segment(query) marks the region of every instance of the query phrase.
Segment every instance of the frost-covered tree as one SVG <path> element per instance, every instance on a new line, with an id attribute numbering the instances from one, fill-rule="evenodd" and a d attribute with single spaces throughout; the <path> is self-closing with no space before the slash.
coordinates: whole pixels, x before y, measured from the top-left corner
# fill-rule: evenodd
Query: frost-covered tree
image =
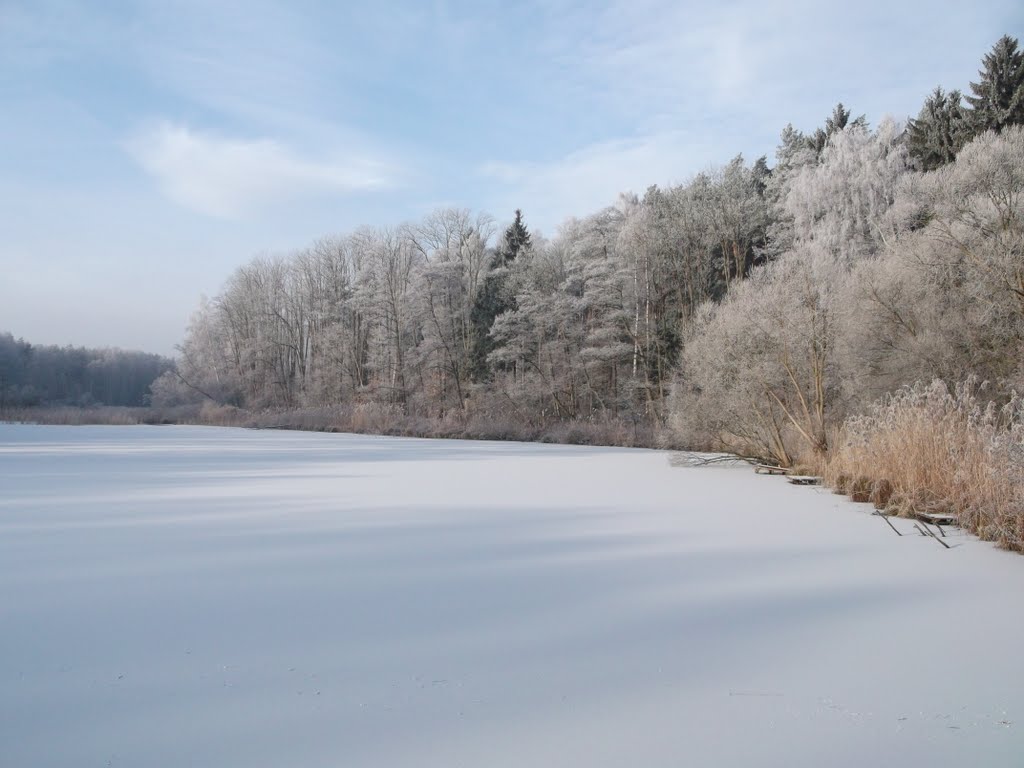
<path id="1" fill-rule="evenodd" d="M 802 243 L 816 242 L 847 263 L 876 253 L 890 234 L 886 216 L 894 201 L 899 179 L 910 170 L 909 158 L 898 127 L 887 119 L 872 133 L 857 122 L 832 134 L 816 163 L 805 165 L 789 176 L 779 203 L 780 214 L 792 224 L 791 243 L 794 248 Z"/>
<path id="2" fill-rule="evenodd" d="M 685 353 L 674 402 L 675 424 L 687 440 L 771 460 L 788 467 L 802 453 L 827 451 L 829 428 L 843 412 L 834 410 L 841 393 L 840 365 L 836 353 L 841 291 L 848 271 L 834 256 L 817 245 L 806 245 L 755 271 L 749 280 L 733 289 L 720 305 L 706 305 L 698 317 Z"/>
<path id="3" fill-rule="evenodd" d="M 416 341 L 418 330 L 412 310 L 413 282 L 416 269 L 424 260 L 405 228 L 388 228 L 373 233 L 366 244 L 368 255 L 361 282 L 362 303 L 373 326 L 371 352 L 371 364 L 376 370 L 375 386 L 387 403 L 405 407 L 409 389 L 407 358 Z"/>
<path id="4" fill-rule="evenodd" d="M 902 180 L 892 214 L 896 235 L 876 259 L 859 263 L 849 284 L 842 355 L 849 362 L 844 382 L 850 400 L 865 404 L 905 384 L 939 378 L 951 385 L 973 375 L 988 381 L 1003 396 L 1020 383 L 1024 339 L 1024 171 L 1024 131 L 1015 126 L 998 135 L 988 132 L 966 146 L 953 163 L 931 173 L 908 176 Z"/>
<path id="5" fill-rule="evenodd" d="M 425 400 L 423 410 L 435 412 L 442 417 L 451 408 L 462 414 L 465 409 L 469 358 L 467 347 L 469 331 L 465 324 L 467 301 L 464 267 L 458 260 L 436 260 L 421 266 L 413 294 L 420 332 L 420 338 L 413 352 L 417 361 L 424 369 L 419 373 Z"/>
<path id="6" fill-rule="evenodd" d="M 844 324 L 849 318 L 847 288 L 854 265 L 877 256 L 894 239 L 895 228 L 893 208 L 900 180 L 910 173 L 908 157 L 897 126 L 886 120 L 872 133 L 856 122 L 830 134 L 818 158 L 790 168 L 778 189 L 777 208 L 787 220 L 790 246 L 741 285 L 731 287 L 719 306 L 709 305 L 702 310 L 689 335 L 674 398 L 674 422 L 686 440 L 716 445 L 789 465 L 801 454 L 822 454 L 828 450 L 830 427 L 845 417 Z M 795 153 L 808 151 L 799 147 L 798 135 L 790 136 Z"/>
<path id="7" fill-rule="evenodd" d="M 712 175 L 713 189 L 709 212 L 726 288 L 734 280 L 744 278 L 754 264 L 758 250 L 764 246 L 768 213 L 763 196 L 764 186 L 763 168 L 746 166 L 742 155 L 738 155 L 723 168 Z"/>
<path id="8" fill-rule="evenodd" d="M 545 425 L 549 420 L 576 419 L 580 409 L 579 351 L 582 341 L 582 328 L 573 306 L 572 281 L 569 274 L 571 258 L 566 243 L 558 241 L 538 252 L 516 293 L 515 307 L 501 314 L 495 319 L 491 332 L 495 345 L 487 360 L 496 372 L 489 386 L 514 406 L 517 417 Z"/>
<path id="9" fill-rule="evenodd" d="M 632 396 L 629 385 L 631 381 L 639 384 L 638 373 L 631 373 L 631 359 L 639 350 L 629 331 L 635 325 L 637 308 L 646 300 L 634 294 L 643 288 L 642 277 L 634 281 L 636 263 L 631 264 L 618 253 L 627 211 L 638 203 L 634 198 L 622 198 L 620 207 L 610 207 L 580 222 L 572 237 L 572 253 L 567 283 L 562 287 L 571 298 L 570 306 L 579 326 L 579 367 L 580 389 L 586 400 L 584 407 L 589 411 L 618 412 Z"/>
<path id="10" fill-rule="evenodd" d="M 789 124 L 782 132 L 776 152 L 776 165 L 766 183 L 764 192 L 770 217 L 766 232 L 766 244 L 762 250 L 766 257 L 772 258 L 794 247 L 795 225 L 785 206 L 785 201 L 795 176 L 805 169 L 815 165 L 833 135 L 849 127 L 854 130 L 867 130 L 867 120 L 863 115 L 850 122 L 851 112 L 839 102 L 825 122 L 824 126 L 816 129 L 809 137 Z"/>
<path id="11" fill-rule="evenodd" d="M 932 217 L 923 233 L 938 254 L 946 256 L 956 269 L 964 271 L 967 288 L 972 291 L 974 300 L 991 307 L 1002 306 L 1019 320 L 1024 320 L 1024 126 L 1012 126 L 999 135 L 991 132 L 981 135 L 963 150 L 956 163 L 926 177 L 927 182 L 923 187 Z"/>

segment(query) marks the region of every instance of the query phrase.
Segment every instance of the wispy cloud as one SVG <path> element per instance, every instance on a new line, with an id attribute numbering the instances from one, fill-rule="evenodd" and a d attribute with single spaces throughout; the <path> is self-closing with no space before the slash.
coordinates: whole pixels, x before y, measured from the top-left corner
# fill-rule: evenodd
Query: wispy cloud
<path id="1" fill-rule="evenodd" d="M 161 122 L 131 139 L 126 146 L 132 156 L 146 172 L 156 179 L 164 193 L 178 204 L 207 215 L 221 217 L 241 217 L 277 203 L 303 196 L 377 189 L 395 185 L 395 170 L 376 158 L 354 154 L 313 158 L 302 155 L 283 143 L 270 139 L 241 139 L 216 136 L 195 131 L 184 125 Z"/>
<path id="2" fill-rule="evenodd" d="M 532 223 L 549 230 L 570 215 L 585 215 L 615 202 L 619 193 L 631 191 L 641 195 L 651 183 L 663 185 L 681 182 L 709 166 L 709 158 L 727 159 L 729 136 L 724 136 L 722 141 L 709 142 L 704 137 L 676 129 L 631 138 L 594 143 L 547 163 L 528 162 L 518 163 L 495 161 L 485 163 L 478 170 L 482 176 L 503 187 L 498 204 L 499 210 L 521 207 L 527 209 Z"/>
<path id="3" fill-rule="evenodd" d="M 542 112 L 563 130 L 548 130 L 560 143 L 550 142 L 530 158 L 515 144 L 491 151 L 488 162 L 477 165 L 503 210 L 512 202 L 551 224 L 570 214 L 581 215 L 613 202 L 620 191 L 642 192 L 649 184 L 681 181 L 713 164 L 724 164 L 741 151 L 749 160 L 774 151 L 780 131 L 789 122 L 804 130 L 814 130 L 839 100 L 876 123 L 886 114 L 910 115 L 934 84 L 962 87 L 980 55 L 1001 32 L 994 19 L 1024 20 L 1009 0 L 992 0 L 983 15 L 952 0 L 940 0 L 932 12 L 923 13 L 920 4 L 901 6 L 880 0 L 856 4 L 785 0 L 773 4 L 728 0 L 715 4 L 662 0 L 611 0 L 597 5 L 579 0 L 548 0 L 536 9 L 542 20 L 532 62 L 554 62 L 532 73 L 531 85 L 546 98 Z M 956 30 L 956 46 L 939 45 Z"/>

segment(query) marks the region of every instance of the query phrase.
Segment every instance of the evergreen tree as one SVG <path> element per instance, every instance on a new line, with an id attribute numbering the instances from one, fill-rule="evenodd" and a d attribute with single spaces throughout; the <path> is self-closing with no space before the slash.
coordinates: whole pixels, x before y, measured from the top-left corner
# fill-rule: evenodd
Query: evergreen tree
<path id="1" fill-rule="evenodd" d="M 923 170 L 932 170 L 952 162 L 961 148 L 970 138 L 968 115 L 962 104 L 962 93 L 957 89 L 946 94 L 940 86 L 927 98 L 916 119 L 911 119 L 908 124 L 907 135 L 910 152 Z"/>
<path id="2" fill-rule="evenodd" d="M 507 267 L 512 263 L 521 251 L 528 249 L 531 245 L 531 236 L 524 223 L 521 209 L 516 209 L 514 221 L 505 232 L 497 256 L 499 262 L 497 266 Z"/>
<path id="3" fill-rule="evenodd" d="M 767 156 L 763 155 L 755 161 L 751 171 L 754 185 L 757 190 L 759 195 L 763 198 L 765 194 L 772 172 L 768 164 Z"/>
<path id="4" fill-rule="evenodd" d="M 1005 35 L 994 45 L 992 51 L 983 58 L 983 67 L 979 72 L 979 82 L 970 84 L 972 94 L 965 97 L 971 108 L 972 127 L 975 135 L 988 130 L 999 132 L 1009 125 L 1024 124 L 1024 53 L 1018 50 L 1018 40 Z"/>
<path id="5" fill-rule="evenodd" d="M 502 314 L 516 309 L 515 296 L 509 281 L 509 269 L 519 255 L 531 248 L 531 237 L 523 219 L 521 210 L 517 209 L 513 223 L 507 228 L 491 263 L 491 268 L 477 296 L 470 314 L 470 319 L 473 329 L 473 347 L 470 362 L 470 372 L 474 381 L 483 381 L 489 378 L 491 370 L 487 360 L 488 355 L 495 349 L 495 343 L 489 334 L 495 318 Z"/>
<path id="6" fill-rule="evenodd" d="M 829 138 L 849 125 L 857 126 L 867 129 L 867 123 L 866 117 L 862 115 L 850 121 L 851 113 L 840 101 L 835 107 L 832 114 L 826 119 L 824 127 L 818 129 L 805 139 L 807 147 L 819 156 L 825 147 Z"/>

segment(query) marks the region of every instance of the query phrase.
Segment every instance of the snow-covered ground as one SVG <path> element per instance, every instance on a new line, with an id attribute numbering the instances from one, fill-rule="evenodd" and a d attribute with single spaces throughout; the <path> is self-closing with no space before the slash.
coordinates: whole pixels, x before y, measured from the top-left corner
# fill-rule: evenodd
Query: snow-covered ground
<path id="1" fill-rule="evenodd" d="M 510 767 L 573 766 L 1016 766 L 1024 764 L 1024 558 L 959 535 L 949 551 L 913 531 L 900 538 L 866 507 L 742 467 L 678 468 L 662 452 L 180 427 L 45 427 L 0 425 L 0 766 L 83 766 Z"/>

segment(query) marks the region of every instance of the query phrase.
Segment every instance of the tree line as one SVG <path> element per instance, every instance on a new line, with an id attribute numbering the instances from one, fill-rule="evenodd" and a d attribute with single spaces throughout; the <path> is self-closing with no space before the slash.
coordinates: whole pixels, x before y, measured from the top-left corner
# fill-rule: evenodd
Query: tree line
<path id="1" fill-rule="evenodd" d="M 569 221 L 549 240 L 530 230 L 521 211 L 501 230 L 490 216 L 461 209 L 441 209 L 418 222 L 323 238 L 293 255 L 257 258 L 233 272 L 219 294 L 198 307 L 181 347 L 177 367 L 154 382 L 153 401 L 168 405 L 204 401 L 254 410 L 341 409 L 381 412 L 396 421 L 415 419 L 461 429 L 513 425 L 534 435 L 554 425 L 622 424 L 687 445 L 722 448 L 788 465 L 805 455 L 827 455 L 836 427 L 878 398 L 916 380 L 957 382 L 974 375 L 990 382 L 993 400 L 1006 400 L 1024 379 L 1024 61 L 1016 40 L 1004 36 L 985 57 L 969 92 L 935 90 L 905 127 L 887 119 L 873 127 L 840 103 L 820 127 L 808 133 L 786 126 L 773 163 L 740 157 L 679 185 L 620 196 L 613 206 Z"/>
<path id="2" fill-rule="evenodd" d="M 159 355 L 113 349 L 89 349 L 83 348 L 33 345 L 6 332 L 0 334 L 0 409 L 42 406 L 144 406 L 150 403 L 150 388 L 156 379 L 173 368 L 175 361 Z"/>

